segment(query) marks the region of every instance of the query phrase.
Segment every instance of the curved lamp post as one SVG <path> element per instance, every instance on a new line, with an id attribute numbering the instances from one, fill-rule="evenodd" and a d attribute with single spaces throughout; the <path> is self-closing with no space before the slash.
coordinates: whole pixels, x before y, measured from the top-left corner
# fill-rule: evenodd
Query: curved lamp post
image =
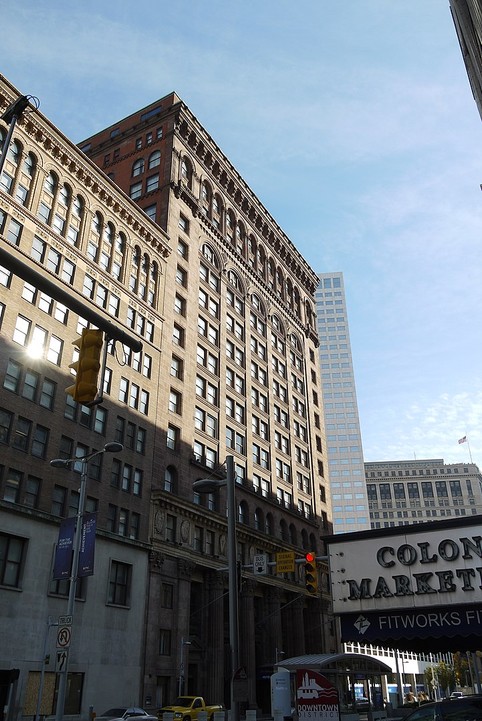
<path id="1" fill-rule="evenodd" d="M 110 442 L 105 444 L 103 448 L 81 457 L 66 459 L 57 458 L 50 461 L 50 465 L 57 468 L 68 468 L 73 464 L 80 462 L 82 463 L 79 500 L 72 542 L 72 559 L 67 610 L 67 616 L 73 617 L 75 605 L 75 601 L 82 531 L 81 532 L 82 518 L 84 513 L 88 464 L 93 458 L 106 452 L 117 453 L 123 451 L 123 445 L 116 442 Z M 68 656 L 63 670 L 60 671 L 55 720 L 62 721 L 64 712 L 68 670 Z"/>
<path id="2" fill-rule="evenodd" d="M 230 685 L 231 707 L 231 721 L 239 721 L 239 709 L 238 702 L 235 698 L 234 685 L 234 678 L 239 666 L 239 626 L 238 593 L 237 558 L 236 549 L 236 524 L 235 489 L 234 456 L 226 456 L 226 468 L 227 474 L 225 479 L 201 479 L 193 483 L 193 489 L 199 493 L 212 493 L 218 491 L 222 486 L 227 486 L 227 510 L 228 544 L 229 624 L 231 655 L 231 681 Z"/>

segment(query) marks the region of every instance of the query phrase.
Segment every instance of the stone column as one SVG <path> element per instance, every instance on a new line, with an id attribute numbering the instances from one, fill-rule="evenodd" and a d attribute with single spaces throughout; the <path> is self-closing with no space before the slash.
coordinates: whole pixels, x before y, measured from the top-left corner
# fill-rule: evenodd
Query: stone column
<path id="1" fill-rule="evenodd" d="M 263 653 L 258 665 L 264 665 L 273 664 L 275 661 L 276 648 L 282 648 L 283 642 L 280 603 L 280 592 L 278 588 L 271 587 L 267 587 L 265 592 L 264 603 L 264 634 Z"/>
<path id="2" fill-rule="evenodd" d="M 257 584 L 255 581 L 244 579 L 242 583 L 241 595 L 239 633 L 240 665 L 246 669 L 247 677 L 247 696 L 246 701 L 248 708 L 256 708 L 256 665 L 255 632 L 254 595 Z"/>
<path id="3" fill-rule="evenodd" d="M 176 645 L 171 650 L 175 670 L 176 690 L 179 679 L 181 668 L 181 652 L 184 657 L 184 677 L 185 681 L 184 688 L 186 688 L 186 681 L 188 677 L 188 664 L 186 660 L 185 648 L 181 651 L 182 638 L 186 639 L 189 637 L 190 623 L 190 608 L 191 586 L 191 580 L 195 566 L 192 562 L 180 557 L 177 562 L 178 570 L 178 593 L 177 638 L 173 635 L 172 640 Z"/>
<path id="4" fill-rule="evenodd" d="M 281 649 L 285 652 L 286 657 L 303 655 L 305 652 L 305 646 L 304 623 L 303 617 L 304 603 L 304 597 L 296 599 L 293 603 L 291 603 L 287 610 L 290 613 L 288 626 L 289 630 L 289 636 L 286 640 L 286 648 Z"/>
<path id="5" fill-rule="evenodd" d="M 224 654 L 224 602 L 223 598 L 224 590 L 223 575 L 216 571 L 206 571 L 205 578 L 207 589 L 207 617 L 206 632 L 203 641 L 204 647 L 203 651 L 204 667 L 201 671 L 201 676 L 208 700 L 213 703 L 222 703 L 224 699 Z"/>
<path id="6" fill-rule="evenodd" d="M 305 652 L 308 654 L 313 653 L 324 653 L 322 629 L 323 616 L 321 612 L 320 598 L 307 598 L 304 616 L 305 640 L 306 648 Z"/>

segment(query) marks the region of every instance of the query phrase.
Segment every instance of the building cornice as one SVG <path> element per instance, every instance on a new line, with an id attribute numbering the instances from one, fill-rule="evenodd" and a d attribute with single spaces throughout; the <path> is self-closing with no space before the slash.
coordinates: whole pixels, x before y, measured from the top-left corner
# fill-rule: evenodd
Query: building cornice
<path id="1" fill-rule="evenodd" d="M 257 236 L 263 239 L 277 257 L 297 278 L 307 293 L 313 295 L 319 282 L 318 277 L 291 241 L 217 145 L 184 103 L 180 102 L 175 113 L 174 134 L 191 149 L 192 154 L 201 165 L 218 191 L 228 198 L 245 222 Z M 193 195 L 192 200 L 197 203 Z"/>
<path id="2" fill-rule="evenodd" d="M 168 236 L 159 226 L 151 222 L 145 214 L 99 168 L 37 110 L 26 114 L 18 120 L 17 126 L 35 142 L 36 147 L 42 146 L 45 151 L 71 175 L 75 176 L 79 182 L 89 193 L 97 198 L 102 206 L 108 208 L 117 216 L 140 238 L 163 258 L 167 258 L 171 252 Z M 4 101 L 2 107 L 7 107 L 16 97 L 14 90 L 1 74 L 0 79 Z"/>

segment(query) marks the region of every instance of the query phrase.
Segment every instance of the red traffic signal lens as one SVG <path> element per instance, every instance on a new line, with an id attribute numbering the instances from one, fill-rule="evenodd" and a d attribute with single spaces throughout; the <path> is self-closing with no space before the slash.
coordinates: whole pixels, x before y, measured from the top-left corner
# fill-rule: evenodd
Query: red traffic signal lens
<path id="1" fill-rule="evenodd" d="M 315 554 L 312 552 L 309 552 L 305 553 L 305 558 L 306 562 L 313 563 L 315 560 Z"/>

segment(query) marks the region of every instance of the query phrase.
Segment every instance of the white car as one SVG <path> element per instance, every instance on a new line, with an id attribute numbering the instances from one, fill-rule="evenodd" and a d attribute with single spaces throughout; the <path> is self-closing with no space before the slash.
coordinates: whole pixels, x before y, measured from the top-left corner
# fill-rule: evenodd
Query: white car
<path id="1" fill-rule="evenodd" d="M 116 707 L 109 709 L 99 716 L 96 716 L 96 721 L 124 721 L 132 719 L 134 721 L 158 721 L 158 717 L 153 715 L 148 714 L 148 712 L 139 707 Z"/>

